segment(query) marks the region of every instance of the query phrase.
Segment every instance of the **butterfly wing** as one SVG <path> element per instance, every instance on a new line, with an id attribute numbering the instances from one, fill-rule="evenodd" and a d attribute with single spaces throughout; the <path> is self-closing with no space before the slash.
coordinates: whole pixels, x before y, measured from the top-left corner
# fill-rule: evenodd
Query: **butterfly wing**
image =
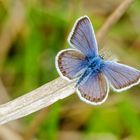
<path id="1" fill-rule="evenodd" d="M 85 101 L 87 103 L 94 105 L 98 105 L 104 102 L 107 98 L 109 89 L 108 87 L 109 87 L 107 82 L 103 74 L 101 73 L 97 73 L 99 74 L 90 74 L 92 75 L 88 76 L 88 79 L 83 83 L 82 81 L 78 87 L 77 92 L 81 100 Z"/>
<path id="2" fill-rule="evenodd" d="M 56 57 L 56 67 L 59 73 L 62 77 L 63 78 L 67 80 L 72 80 L 78 77 L 86 67 L 86 60 L 84 55 L 78 51 L 73 49 L 67 49 L 65 50 L 64 50 L 58 53 L 58 55 Z"/>
<path id="3" fill-rule="evenodd" d="M 86 16 L 79 18 L 76 22 L 69 36 L 68 41 L 71 47 L 73 47 L 79 50 L 84 54 L 87 56 L 92 56 L 92 57 L 97 55 L 98 53 L 98 49 L 96 40 L 93 28 L 89 18 Z"/>
<path id="4" fill-rule="evenodd" d="M 107 61 L 104 67 L 103 72 L 108 80 L 111 86 L 114 90 L 119 92 L 120 91 L 126 90 L 127 89 L 133 86 L 138 84 L 140 81 L 140 71 L 138 71 L 138 70 L 126 65 L 121 64 L 116 62 Z"/>

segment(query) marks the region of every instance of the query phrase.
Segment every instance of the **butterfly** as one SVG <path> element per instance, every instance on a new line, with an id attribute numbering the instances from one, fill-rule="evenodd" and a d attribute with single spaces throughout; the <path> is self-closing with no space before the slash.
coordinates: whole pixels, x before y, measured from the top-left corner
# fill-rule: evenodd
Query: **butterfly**
<path id="1" fill-rule="evenodd" d="M 109 88 L 110 87 L 115 91 L 120 92 L 127 89 L 133 87 L 131 86 L 137 85 L 140 81 L 140 71 L 132 67 L 113 61 L 106 60 L 101 56 L 100 55 L 98 51 L 98 47 L 94 31 L 90 20 L 87 16 L 83 16 L 78 19 L 75 23 L 73 28 L 68 38 L 68 42 L 71 48 L 70 49 L 66 49 L 59 52 L 56 57 L 56 67 L 58 72 L 62 78 L 68 80 L 68 81 L 72 81 L 76 80 L 76 86 L 75 84 L 76 91 L 81 100 L 89 104 L 96 105 L 98 105 L 102 103 L 106 100 L 108 96 Z"/>

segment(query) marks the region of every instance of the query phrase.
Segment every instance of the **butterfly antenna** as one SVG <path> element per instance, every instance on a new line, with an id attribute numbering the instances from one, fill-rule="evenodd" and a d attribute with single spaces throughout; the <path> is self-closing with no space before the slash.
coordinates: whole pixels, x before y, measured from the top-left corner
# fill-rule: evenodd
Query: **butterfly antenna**
<path id="1" fill-rule="evenodd" d="M 117 56 L 114 55 L 112 51 L 106 48 L 102 48 L 99 52 L 101 57 L 105 60 L 113 61 L 117 62 L 115 61 L 119 61 L 118 60 Z"/>

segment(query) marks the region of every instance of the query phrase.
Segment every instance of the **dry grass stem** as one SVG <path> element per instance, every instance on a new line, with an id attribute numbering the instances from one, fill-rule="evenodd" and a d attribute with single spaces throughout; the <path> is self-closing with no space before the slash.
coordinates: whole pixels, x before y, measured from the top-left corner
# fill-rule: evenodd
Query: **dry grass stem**
<path id="1" fill-rule="evenodd" d="M 7 54 L 12 45 L 11 46 L 12 42 L 16 39 L 18 33 L 22 30 L 24 25 L 25 15 L 24 6 L 20 0 L 16 0 L 16 2 L 15 0 L 12 7 L 9 11 L 9 16 L 7 20 L 2 29 L 0 37 L 0 57 L 1 55 L 0 64 L 0 71 L 1 71 L 3 64 L 5 60 Z"/>
<path id="2" fill-rule="evenodd" d="M 0 124 L 3 124 L 9 121 L 20 118 L 27 115 L 37 111 L 45 107 L 50 105 L 59 100 L 71 95 L 73 92 L 74 94 L 74 87 L 73 89 L 74 83 L 70 83 L 60 78 L 58 78 L 44 85 L 39 88 L 34 90 L 29 93 L 14 100 L 0 106 Z"/>
<path id="3" fill-rule="evenodd" d="M 128 8 L 132 3 L 134 0 L 125 0 L 119 5 L 121 6 L 118 6 L 115 10 L 108 18 L 103 25 L 99 30 L 96 35 L 98 42 L 101 42 L 108 31 L 112 25 L 114 25 L 122 16 Z"/>

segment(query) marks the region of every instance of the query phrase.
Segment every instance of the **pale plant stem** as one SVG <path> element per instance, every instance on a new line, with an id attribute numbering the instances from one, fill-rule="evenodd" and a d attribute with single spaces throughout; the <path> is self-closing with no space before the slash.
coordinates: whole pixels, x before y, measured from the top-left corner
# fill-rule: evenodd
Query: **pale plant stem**
<path id="1" fill-rule="evenodd" d="M 112 25 L 114 25 L 122 16 L 128 8 L 132 3 L 134 0 L 124 0 L 115 10 L 107 19 L 100 29 L 99 30 L 96 35 L 98 42 L 101 42 Z"/>
<path id="2" fill-rule="evenodd" d="M 20 118 L 27 115 L 39 110 L 45 107 L 50 105 L 59 100 L 71 95 L 75 91 L 73 87 L 74 85 L 74 83 L 70 83 L 60 78 L 57 79 L 52 81 L 44 85 L 39 88 L 34 90 L 27 94 L 7 103 L 0 106 L 0 124 L 3 124 L 9 121 Z"/>
<path id="3" fill-rule="evenodd" d="M 58 78 L 26 94 L 14 100 L 0 106 L 0 124 L 3 124 L 16 119 L 23 117 L 39 110 L 50 105 L 59 100 L 65 98 L 69 96 L 75 92 L 75 89 L 73 88 L 75 84 L 75 82 L 70 83 L 60 78 Z M 97 40 L 100 41 L 103 39 L 107 32 L 112 26 L 115 22 L 116 23 L 123 14 L 127 9 L 130 4 L 131 4 L 133 0 L 126 0 L 122 2 L 122 3 L 109 17 L 97 33 Z"/>
<path id="4" fill-rule="evenodd" d="M 12 45 L 11 45 L 17 37 L 17 35 L 23 31 L 25 20 L 25 12 L 23 2 L 20 0 L 16 0 L 10 3 L 13 3 L 10 5 L 13 5 L 8 7 L 11 7 L 7 10 L 9 10 L 9 16 L 4 25 L 2 28 L 0 36 L 0 59 L 1 57 L 0 62 L 0 73 L 2 70 L 3 64 L 6 58 L 7 54 L 10 49 Z"/>

